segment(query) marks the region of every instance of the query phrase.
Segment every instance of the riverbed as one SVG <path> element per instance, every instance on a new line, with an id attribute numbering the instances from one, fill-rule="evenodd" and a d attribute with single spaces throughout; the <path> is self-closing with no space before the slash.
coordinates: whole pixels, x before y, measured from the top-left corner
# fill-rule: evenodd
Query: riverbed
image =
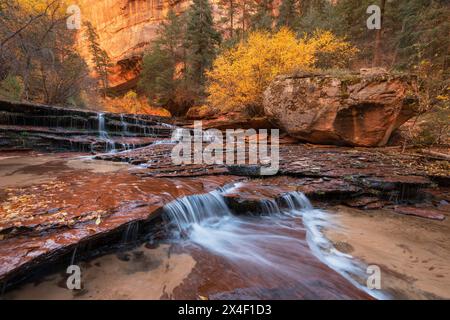
<path id="1" fill-rule="evenodd" d="M 20 152 L 0 154 L 2 220 L 38 228 L 39 232 L 18 234 L 1 240 L 2 268 L 6 269 L 12 258 L 28 263 L 29 253 L 40 254 L 40 234 L 52 233 L 55 229 L 66 237 L 74 229 L 104 228 L 104 233 L 139 216 L 145 217 L 160 207 L 167 228 L 165 236 L 137 242 L 133 247 L 126 246 L 86 259 L 73 250 L 70 258 L 51 271 L 39 273 L 5 292 L 2 298 L 11 299 L 316 299 L 348 299 L 449 298 L 450 236 L 448 221 L 440 222 L 395 215 L 390 212 L 355 210 L 343 206 L 337 207 L 322 206 L 320 202 L 312 204 L 305 196 L 297 192 L 286 195 L 286 207 L 268 206 L 264 214 L 235 216 L 223 200 L 224 195 L 234 191 L 238 177 L 228 176 L 192 178 L 143 178 L 136 174 L 143 168 L 126 164 L 94 160 L 88 154 L 45 154 Z M 69 291 L 66 281 L 69 275 L 65 271 L 69 264 L 79 265 L 82 272 L 82 289 Z M 382 287 L 378 290 L 369 290 L 366 285 L 368 265 L 377 265 L 381 267 Z M 125 240 L 142 231 L 125 228 Z M 70 239 L 75 243 L 89 236 L 77 234 Z M 58 235 L 46 239 L 62 245 Z M 13 247 L 15 238 L 20 238 L 20 246 Z M 51 225 L 55 217 L 61 219 L 58 225 Z M 28 254 L 20 255 L 22 247 Z M 76 219 L 73 225 L 65 222 Z"/>

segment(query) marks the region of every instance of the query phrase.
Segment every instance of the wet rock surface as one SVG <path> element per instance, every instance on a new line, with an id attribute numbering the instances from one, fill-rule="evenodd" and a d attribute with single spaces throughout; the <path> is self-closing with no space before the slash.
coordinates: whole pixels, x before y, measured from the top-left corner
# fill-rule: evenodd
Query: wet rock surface
<path id="1" fill-rule="evenodd" d="M 176 176 L 197 177 L 213 175 L 236 175 L 250 179 L 247 190 L 254 188 L 255 192 L 234 192 L 226 197 L 228 204 L 237 211 L 261 213 L 261 203 L 267 200 L 275 200 L 282 192 L 293 191 L 302 192 L 311 199 L 322 202 L 341 203 L 352 207 L 373 210 L 385 207 L 398 209 L 419 203 L 425 205 L 423 210 L 431 212 L 438 209 L 440 201 L 447 201 L 450 191 L 445 184 L 439 185 L 436 179 L 436 171 L 443 178 L 449 175 L 448 162 L 426 158 L 412 154 L 400 154 L 396 148 L 380 148 L 376 149 L 302 145 L 280 145 L 280 169 L 277 176 L 261 176 L 259 165 L 202 165 L 194 164 L 174 165 L 169 159 L 173 144 L 164 144 L 111 155 L 98 155 L 97 159 L 140 164 L 143 170 L 136 174 L 145 177 L 172 177 Z M 263 189 L 269 189 L 274 191 L 265 197 Z M 436 218 L 430 212 L 428 218 Z M 444 219 L 447 215 L 437 217 Z M 423 218 L 428 216 L 422 212 Z"/>
<path id="2" fill-rule="evenodd" d="M 304 145 L 280 145 L 280 167 L 278 175 L 296 178 L 297 183 L 304 193 L 328 196 L 335 195 L 349 195 L 364 191 L 370 191 L 376 193 L 396 194 L 398 198 L 418 195 L 417 190 L 426 188 L 436 184 L 433 180 L 437 170 L 442 178 L 448 176 L 448 162 L 424 158 L 409 154 L 402 155 L 397 149 L 388 148 L 370 149 L 363 148 L 359 149 L 350 148 Z M 169 143 L 150 146 L 117 154 L 99 155 L 95 159 L 138 164 L 144 168 L 138 175 L 160 177 L 181 175 L 182 176 L 195 176 L 215 174 L 231 174 L 250 177 L 261 177 L 260 172 L 261 165 L 214 165 L 188 164 L 174 165 L 170 155 L 175 144 Z"/>
<path id="3" fill-rule="evenodd" d="M 281 207 L 284 194 L 296 191 L 301 192 L 316 201 L 317 205 L 342 203 L 354 207 L 365 209 L 391 208 L 400 215 L 413 214 L 422 218 L 440 219 L 448 217 L 445 205 L 450 196 L 448 188 L 434 184 L 427 178 L 427 162 L 423 158 L 409 157 L 400 157 L 385 150 L 360 150 L 337 148 L 306 146 L 281 146 L 281 175 L 270 177 L 232 176 L 226 167 L 194 165 L 174 166 L 169 159 L 173 144 L 156 144 L 133 151 L 97 156 L 98 160 L 80 161 L 67 154 L 52 155 L 49 159 L 34 163 L 45 155 L 32 156 L 23 163 L 21 153 L 4 153 L 0 168 L 10 168 L 9 162 L 22 164 L 10 169 L 17 174 L 23 174 L 30 184 L 5 187 L 0 195 L 2 205 L 0 209 L 0 279 L 7 283 L 14 283 L 30 272 L 61 261 L 68 261 L 76 254 L 79 259 L 100 253 L 99 248 L 109 247 L 109 250 L 116 250 L 114 244 L 122 244 L 146 234 L 156 237 L 165 237 L 161 232 L 163 223 L 159 209 L 165 204 L 186 195 L 204 193 L 229 183 L 242 181 L 225 195 L 226 203 L 236 215 L 264 215 L 271 211 L 275 204 Z M 412 190 L 400 193 L 392 185 L 400 190 Z M 34 183 L 31 177 L 39 179 Z M 140 166 L 127 166 L 131 163 Z"/>
<path id="4" fill-rule="evenodd" d="M 30 271 L 62 259 L 68 259 L 79 247 L 78 254 L 82 255 L 84 251 L 92 251 L 107 244 L 127 243 L 127 237 L 137 237 L 139 228 L 152 228 L 158 225 L 159 209 L 167 203 L 177 198 L 188 195 L 208 192 L 234 180 L 232 176 L 212 177 L 196 181 L 190 178 L 167 179 L 141 178 L 122 166 L 104 164 L 107 168 L 99 168 L 100 164 L 94 163 L 87 170 L 83 161 L 56 157 L 44 163 L 34 165 L 34 157 L 30 156 L 27 162 L 15 170 L 35 176 L 49 176 L 45 182 L 27 185 L 23 187 L 16 186 L 3 188 L 0 212 L 0 281 L 5 285 L 19 280 Z M 45 164 L 57 169 L 53 171 L 41 171 Z"/>
<path id="5" fill-rule="evenodd" d="M 170 155 L 171 146 L 167 145 L 155 150 L 153 146 L 144 148 L 119 155 L 99 156 L 99 159 L 138 163 L 146 167 L 138 175 L 159 177 L 182 176 L 198 176 L 214 174 L 231 174 L 248 177 L 253 180 L 247 183 L 247 191 L 234 192 L 226 197 L 228 205 L 236 212 L 253 213 L 261 213 L 261 205 L 268 201 L 275 200 L 282 192 L 293 191 L 302 192 L 311 199 L 322 202 L 340 203 L 353 207 L 368 210 L 374 210 L 382 208 L 396 208 L 395 212 L 406 212 L 409 206 L 419 203 L 423 205 L 422 209 L 416 209 L 416 214 L 426 218 L 446 219 L 439 206 L 440 202 L 448 198 L 450 191 L 447 186 L 437 184 L 434 178 L 436 166 L 441 166 L 440 173 L 444 178 L 447 171 L 448 163 L 416 156 L 399 154 L 396 149 L 364 149 L 325 147 L 302 145 L 282 145 L 280 149 L 280 171 L 277 177 L 258 177 L 258 166 L 221 166 L 187 165 L 175 166 L 166 160 L 162 163 L 155 159 L 167 159 Z M 272 193 L 266 196 L 261 189 L 271 189 Z M 438 215 L 431 214 L 437 210 L 440 210 Z M 248 192 L 252 187 L 255 192 Z M 166 155 L 161 157 L 161 152 Z"/>
<path id="6" fill-rule="evenodd" d="M 168 119 L 143 115 L 128 115 L 108 113 L 101 113 L 84 110 L 71 109 L 34 104 L 0 101 L 0 149 L 18 149 L 29 148 L 37 150 L 54 151 L 65 151 L 102 152 L 114 150 L 122 150 L 145 146 L 165 138 L 170 138 L 173 130 Z"/>
<path id="7" fill-rule="evenodd" d="M 165 236 L 164 227 L 167 223 L 161 215 L 161 208 L 168 203 L 189 195 L 206 193 L 230 183 L 240 182 L 224 195 L 224 200 L 233 213 L 240 216 L 265 215 L 277 208 L 283 208 L 286 194 L 293 192 L 302 192 L 319 207 L 339 204 L 369 212 L 378 212 L 381 208 L 405 219 L 416 219 L 441 223 L 448 221 L 450 197 L 448 182 L 450 174 L 449 162 L 436 157 L 429 157 L 410 151 L 403 153 L 397 148 L 354 148 L 300 144 L 284 137 L 280 142 L 280 167 L 277 176 L 261 176 L 261 163 L 254 165 L 222 165 L 190 164 L 174 165 L 171 155 L 174 145 L 169 139 L 174 128 L 157 118 L 110 114 L 103 114 L 41 106 L 34 106 L 38 112 L 26 112 L 26 104 L 0 103 L 2 114 L 0 122 L 0 172 L 0 282 L 5 286 L 19 282 L 29 274 L 61 261 L 67 264 L 74 257 L 83 260 L 103 253 L 104 248 L 115 250 L 124 244 L 147 240 L 144 235 L 157 239 Z M 42 150 L 64 149 L 58 143 L 92 145 L 99 145 L 92 151 L 99 151 L 111 145 L 112 140 L 116 144 L 142 146 L 132 150 L 97 155 L 88 159 L 85 154 L 64 153 L 48 154 L 19 152 L 18 150 L 42 144 Z M 211 286 L 215 289 L 206 292 L 213 298 L 252 296 L 253 290 L 204 282 L 205 287 Z M 304 287 L 291 288 L 293 295 L 306 298 L 328 296 L 310 291 L 302 296 L 300 292 L 314 287 L 318 280 L 316 276 L 311 276 L 311 282 Z M 188 285 L 174 290 L 174 296 L 194 298 L 187 293 L 193 287 Z M 193 278 L 206 272 L 213 276 L 218 274 L 212 269 L 193 268 Z M 264 289 L 268 297 L 287 292 L 278 287 Z M 347 297 L 368 298 L 364 294 L 353 292 Z M 193 286 L 201 285 L 204 280 L 197 280 Z M 310 252 L 302 258 L 312 259 Z M 340 297 L 337 293 L 328 297 Z"/>

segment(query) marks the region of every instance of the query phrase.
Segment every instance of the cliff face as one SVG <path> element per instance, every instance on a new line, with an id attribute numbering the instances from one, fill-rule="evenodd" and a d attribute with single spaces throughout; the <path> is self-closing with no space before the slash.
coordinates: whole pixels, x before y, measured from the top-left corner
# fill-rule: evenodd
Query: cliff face
<path id="1" fill-rule="evenodd" d="M 73 2 L 80 7 L 83 21 L 90 21 L 98 33 L 101 47 L 106 50 L 114 65 L 110 79 L 110 86 L 120 92 L 125 92 L 132 88 L 136 85 L 140 69 L 143 54 L 157 34 L 158 27 L 167 15 L 168 10 L 172 8 L 178 13 L 186 12 L 193 0 L 76 0 Z M 227 13 L 219 5 L 220 0 L 210 0 L 218 29 L 226 34 L 229 26 L 219 23 Z M 81 34 L 79 44 L 81 53 L 89 61 L 90 57 L 83 34 Z M 273 0 L 273 13 L 276 17 L 282 0 Z M 242 13 L 238 7 L 235 19 L 239 19 Z M 236 27 L 240 27 L 236 21 Z"/>
<path id="2" fill-rule="evenodd" d="M 81 9 L 82 19 L 90 21 L 96 29 L 100 39 L 100 44 L 103 49 L 107 51 L 113 62 L 114 66 L 110 81 L 111 86 L 123 91 L 136 84 L 136 78 L 139 73 L 141 58 L 144 51 L 155 37 L 159 25 L 165 17 L 169 8 L 173 8 L 178 12 L 183 12 L 190 6 L 191 0 L 78 0 L 78 4 Z M 85 40 L 81 36 L 80 41 L 81 53 L 89 57 Z"/>

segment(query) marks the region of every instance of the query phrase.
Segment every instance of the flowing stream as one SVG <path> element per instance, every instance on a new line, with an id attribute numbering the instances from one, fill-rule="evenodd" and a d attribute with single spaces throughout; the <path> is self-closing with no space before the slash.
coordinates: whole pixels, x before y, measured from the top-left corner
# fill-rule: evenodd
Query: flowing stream
<path id="1" fill-rule="evenodd" d="M 221 259 L 238 271 L 239 277 L 244 280 L 246 289 L 233 290 L 224 296 L 218 295 L 218 297 L 245 298 L 318 298 L 344 298 L 351 297 L 341 279 L 333 274 L 335 272 L 361 291 L 366 289 L 356 280 L 365 278 L 365 270 L 362 265 L 354 261 L 351 256 L 339 252 L 323 235 L 321 229 L 332 223 L 330 215 L 323 211 L 315 209 L 304 194 L 295 192 L 285 194 L 279 201 L 269 200 L 262 202 L 263 214 L 259 216 L 247 217 L 235 216 L 225 203 L 223 195 L 235 187 L 230 186 L 204 195 L 195 195 L 179 199 L 165 206 L 165 211 L 169 221 L 175 226 L 174 239 L 183 243 L 186 248 L 198 247 Z M 327 272 L 327 268 L 334 269 Z M 384 298 L 380 294 L 377 298 Z M 325 269 L 321 264 L 327 265 Z M 326 287 L 327 293 L 323 292 Z"/>
<path id="2" fill-rule="evenodd" d="M 330 214 L 314 208 L 305 195 L 297 192 L 287 193 L 278 200 L 261 200 L 262 213 L 254 216 L 236 216 L 225 202 L 225 195 L 236 191 L 238 184 L 232 184 L 206 194 L 193 195 L 177 199 L 164 206 L 163 215 L 171 232 L 170 239 L 162 244 L 160 249 L 138 248 L 125 253 L 115 254 L 95 259 L 89 265 L 95 265 L 97 269 L 88 271 L 85 291 L 90 293 L 84 298 L 184 298 L 193 299 L 203 296 L 214 299 L 246 299 L 341 299 L 368 298 L 375 296 L 361 284 L 367 276 L 365 267 L 350 256 L 337 251 L 332 243 L 323 236 L 322 229 L 333 223 Z M 24 293 L 26 297 L 83 298 L 82 293 L 67 297 L 67 288 L 54 286 L 54 279 L 42 281 L 37 285 L 19 291 L 19 297 Z M 115 143 L 108 135 L 104 115 L 100 113 L 98 117 L 98 136 L 107 143 L 107 152 L 115 152 Z M 138 230 L 131 225 L 124 234 L 125 241 L 137 238 Z M 122 130 L 126 132 L 127 128 L 122 118 Z M 151 274 L 158 274 L 157 282 Z M 75 252 L 70 263 L 75 263 Z M 155 283 L 160 285 L 159 289 L 154 288 Z M 57 283 L 65 282 L 57 278 Z M 117 294 L 111 295 L 111 289 Z M 384 298 L 379 295 L 375 298 Z M 127 295 L 121 296 L 126 291 Z"/>
<path id="3" fill-rule="evenodd" d="M 144 177 L 134 174 L 152 163 L 135 166 L 122 163 L 96 161 L 92 155 L 7 153 L 0 158 L 0 187 L 5 190 L 2 209 L 8 217 L 20 211 L 20 223 L 48 227 L 48 221 L 64 220 L 58 215 L 80 220 L 86 215 L 94 223 L 127 226 L 108 245 L 108 254 L 85 261 L 82 252 L 98 252 L 79 244 L 78 232 L 91 231 L 82 229 L 56 230 L 47 244 L 52 245 L 55 240 L 76 245 L 66 264 L 81 265 L 83 290 L 71 291 L 66 286 L 67 275 L 64 269 L 66 262 L 39 274 L 5 295 L 11 299 L 301 299 L 385 299 L 395 297 L 400 288 L 414 297 L 429 298 L 429 290 L 438 297 L 448 297 L 448 288 L 445 279 L 449 251 L 444 249 L 440 255 L 432 250 L 446 242 L 447 225 L 400 218 L 388 212 L 347 214 L 334 207 L 338 215 L 315 208 L 303 193 L 289 192 L 275 200 L 268 200 L 265 194 L 273 194 L 272 186 L 262 185 L 250 194 L 260 197 L 258 214 L 241 215 L 228 207 L 226 199 L 252 187 L 245 182 L 235 183 L 205 194 L 200 193 L 235 180 L 233 176 L 205 176 L 197 179 Z M 82 145 L 86 135 L 86 147 L 96 137 L 91 146 L 94 152 L 118 153 L 152 144 L 174 144 L 170 137 L 175 126 L 122 115 L 118 118 L 99 113 L 84 121 L 71 117 L 17 117 L 11 114 L 1 115 L 8 124 L 30 126 L 51 126 L 53 134 L 65 134 L 65 129 L 88 130 L 87 134 L 69 140 Z M 19 247 L 13 242 L 4 246 L 4 261 L 8 264 L 22 257 L 41 254 L 39 238 L 29 237 Z M 377 265 L 390 264 L 391 273 L 383 273 L 383 291 L 367 290 L 368 266 L 349 254 Z M 165 204 L 162 217 L 169 233 L 162 232 L 158 223 L 148 229 L 134 221 L 139 214 L 146 220 L 148 213 L 145 204 L 154 204 L 153 211 Z M 92 217 L 88 214 L 114 212 L 114 218 Z M 411 234 L 423 236 L 423 241 L 411 241 Z M 142 244 L 143 236 L 148 235 L 147 242 Z M 213 137 L 207 135 L 203 140 L 208 141 Z"/>

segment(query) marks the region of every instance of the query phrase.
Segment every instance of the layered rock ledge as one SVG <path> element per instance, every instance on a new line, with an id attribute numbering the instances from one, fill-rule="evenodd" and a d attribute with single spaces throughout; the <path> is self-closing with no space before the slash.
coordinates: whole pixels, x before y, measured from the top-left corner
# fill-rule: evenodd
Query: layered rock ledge
<path id="1" fill-rule="evenodd" d="M 157 141 L 170 138 L 173 129 L 170 123 L 171 119 L 145 115 L 137 115 L 106 113 L 101 113 L 92 111 L 66 108 L 27 103 L 19 103 L 4 101 L 0 101 L 0 149 L 21 149 L 28 148 L 36 150 L 55 151 L 66 150 L 70 151 L 103 152 L 113 149 L 120 150 L 145 146 Z"/>
<path id="2" fill-rule="evenodd" d="M 299 144 L 289 139 L 283 139 L 280 148 L 280 169 L 277 176 L 263 177 L 258 174 L 261 165 L 174 165 L 170 154 L 175 144 L 169 140 L 173 128 L 165 119 L 143 116 L 108 114 L 43 106 L 2 102 L 0 106 L 3 115 L 0 119 L 0 137 L 5 149 L 14 148 L 0 156 L 2 176 L 0 195 L 0 283 L 7 287 L 39 269 L 55 262 L 68 263 L 75 254 L 79 257 L 98 255 L 105 246 L 111 250 L 145 235 L 152 237 L 161 236 L 161 227 L 166 224 L 161 215 L 161 208 L 169 202 L 184 196 L 208 192 L 229 183 L 243 182 L 238 188 L 226 195 L 226 201 L 235 214 L 263 214 L 268 206 L 288 192 L 296 191 L 304 193 L 318 206 L 341 205 L 367 210 L 386 208 L 409 219 L 448 219 L 450 198 L 450 166 L 448 160 L 411 153 L 403 153 L 397 148 L 356 148 Z M 28 157 L 38 162 L 23 166 L 18 165 L 22 156 L 13 151 L 28 145 L 36 149 L 36 143 L 44 141 L 50 151 L 57 150 L 58 146 L 48 140 L 60 138 L 70 144 L 77 138 L 91 140 L 107 144 L 114 139 L 136 139 L 144 142 L 141 148 L 128 151 L 97 155 L 94 162 L 117 166 L 127 163 L 134 165 L 124 171 L 93 171 L 78 163 L 77 171 L 67 160 L 75 155 L 58 154 L 49 159 L 33 153 Z M 9 186 L 7 180 L 13 174 L 18 174 L 27 186 Z"/>

